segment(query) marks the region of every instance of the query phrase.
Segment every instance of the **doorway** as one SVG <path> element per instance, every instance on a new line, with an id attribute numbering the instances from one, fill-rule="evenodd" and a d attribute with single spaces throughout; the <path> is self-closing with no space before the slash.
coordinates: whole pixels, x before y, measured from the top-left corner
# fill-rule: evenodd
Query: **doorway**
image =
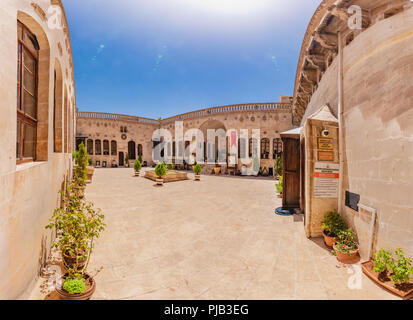
<path id="1" fill-rule="evenodd" d="M 284 148 L 283 157 L 283 207 L 294 208 L 300 208 L 300 171 L 301 167 L 300 158 L 300 142 L 299 137 L 295 138 L 289 138 L 283 138 L 283 144 Z"/>
<path id="2" fill-rule="evenodd" d="M 119 152 L 119 166 L 124 166 L 124 154 L 123 152 Z"/>

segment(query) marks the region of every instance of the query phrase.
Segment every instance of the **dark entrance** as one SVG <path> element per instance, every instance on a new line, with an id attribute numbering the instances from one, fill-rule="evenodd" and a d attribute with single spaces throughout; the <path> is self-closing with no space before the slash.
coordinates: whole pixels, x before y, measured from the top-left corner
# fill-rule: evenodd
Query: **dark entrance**
<path id="1" fill-rule="evenodd" d="M 124 166 L 124 154 L 123 152 L 119 152 L 119 166 Z"/>
<path id="2" fill-rule="evenodd" d="M 80 150 L 79 149 L 80 144 L 83 143 L 86 148 L 86 137 L 77 137 L 76 140 L 76 151 Z"/>
<path id="3" fill-rule="evenodd" d="M 296 208 L 300 208 L 300 141 L 298 135 L 297 138 L 289 137 L 283 137 L 283 167 L 283 207 Z"/>
<path id="4" fill-rule="evenodd" d="M 128 149 L 129 159 L 132 160 L 136 160 L 136 145 L 134 141 L 130 141 L 128 144 Z"/>

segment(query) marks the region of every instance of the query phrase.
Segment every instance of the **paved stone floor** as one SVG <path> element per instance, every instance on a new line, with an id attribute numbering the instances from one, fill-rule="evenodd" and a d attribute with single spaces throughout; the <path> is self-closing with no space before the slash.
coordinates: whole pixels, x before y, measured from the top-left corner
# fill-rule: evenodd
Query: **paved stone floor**
<path id="1" fill-rule="evenodd" d="M 90 271 L 103 266 L 103 271 L 96 276 L 97 286 L 93 299 L 394 299 L 395 297 L 379 288 L 366 277 L 361 274 L 361 290 L 351 290 L 348 286 L 349 279 L 356 279 L 352 268 L 339 263 L 324 245 L 321 239 L 308 240 L 305 236 L 302 219 L 298 217 L 282 217 L 274 214 L 274 209 L 281 205 L 281 201 L 275 194 L 274 181 L 267 179 L 232 177 L 202 176 L 202 182 L 195 182 L 191 173 L 191 180 L 167 184 L 163 187 L 155 187 L 153 181 L 133 176 L 133 169 L 96 169 L 92 184 L 88 185 L 86 197 L 102 209 L 106 217 L 107 229 L 97 243 L 95 252 L 92 258 Z M 47 293 L 40 289 L 45 280 L 41 278 L 31 296 L 32 299 L 44 299 Z M 54 298 L 52 293 L 45 298 Z"/>

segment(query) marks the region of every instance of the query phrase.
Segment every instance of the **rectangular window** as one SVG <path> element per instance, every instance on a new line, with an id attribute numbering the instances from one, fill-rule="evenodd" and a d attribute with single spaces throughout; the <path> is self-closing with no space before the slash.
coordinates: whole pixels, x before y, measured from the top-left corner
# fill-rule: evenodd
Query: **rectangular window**
<path id="1" fill-rule="evenodd" d="M 17 80 L 17 123 L 16 158 L 18 163 L 21 162 L 35 159 L 37 132 L 37 96 L 38 66 L 38 44 L 35 36 L 22 24 L 18 21 L 18 36 L 17 69 L 18 73 Z"/>
<path id="2" fill-rule="evenodd" d="M 103 155 L 109 155 L 109 142 L 108 140 L 104 140 L 103 143 Z"/>

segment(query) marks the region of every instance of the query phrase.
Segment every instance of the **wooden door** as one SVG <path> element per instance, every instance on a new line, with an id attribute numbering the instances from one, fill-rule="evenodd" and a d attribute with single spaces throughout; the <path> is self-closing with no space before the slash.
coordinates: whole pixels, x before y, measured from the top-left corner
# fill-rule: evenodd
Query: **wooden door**
<path id="1" fill-rule="evenodd" d="M 283 206 L 285 207 L 296 208 L 300 207 L 300 143 L 299 139 L 289 138 L 283 138 Z"/>
<path id="2" fill-rule="evenodd" d="M 301 143 L 300 159 L 301 163 L 301 174 L 300 172 L 301 180 L 301 192 L 300 207 L 301 213 L 305 214 L 305 141 L 304 139 Z"/>
<path id="3" fill-rule="evenodd" d="M 119 166 L 123 166 L 124 164 L 124 154 L 123 152 L 119 152 Z"/>

